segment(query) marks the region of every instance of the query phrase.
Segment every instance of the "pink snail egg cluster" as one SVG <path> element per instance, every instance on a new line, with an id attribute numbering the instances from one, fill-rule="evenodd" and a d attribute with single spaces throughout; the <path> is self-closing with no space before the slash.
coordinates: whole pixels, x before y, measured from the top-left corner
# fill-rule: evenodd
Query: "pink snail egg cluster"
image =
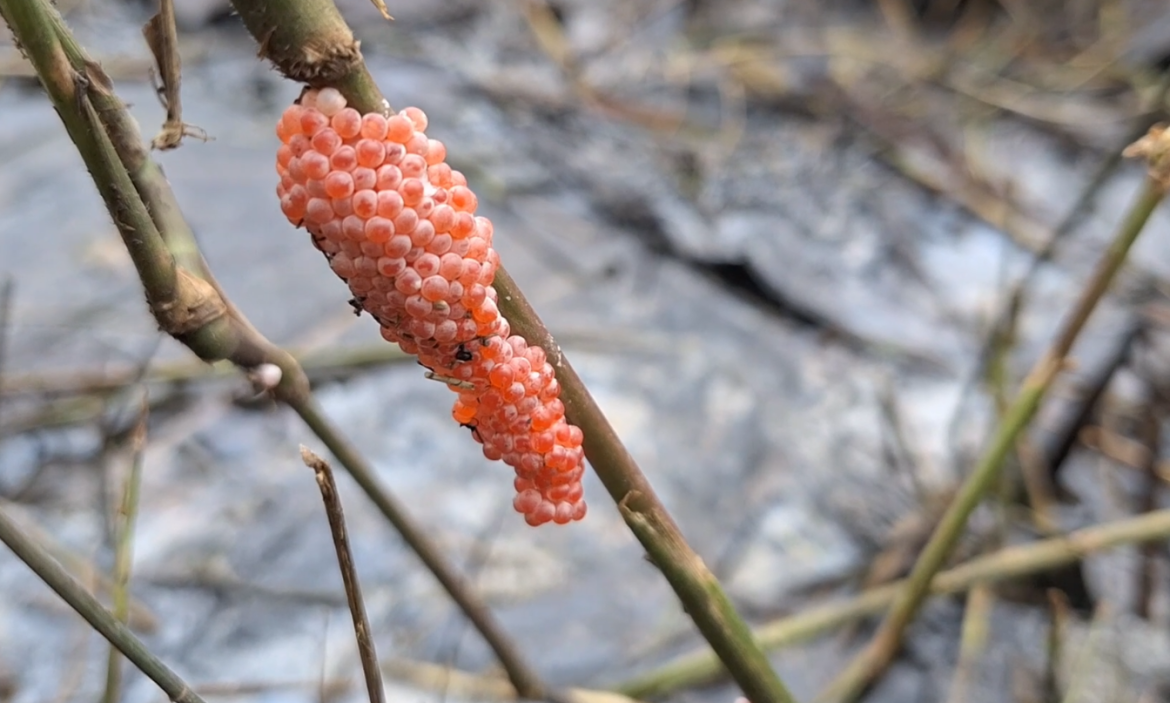
<path id="1" fill-rule="evenodd" d="M 283 114 L 275 130 L 282 143 L 277 152 L 278 192 L 282 211 L 292 224 L 305 227 L 335 273 L 348 284 L 356 305 L 380 322 L 382 336 L 411 354 L 458 395 L 452 413 L 456 421 L 469 428 L 489 459 L 504 461 L 516 470 L 514 507 L 533 526 L 551 522 L 562 524 L 583 518 L 586 512 L 581 481 L 585 469 L 581 429 L 567 423 L 557 381 L 543 349 L 513 334 L 498 309 L 492 282 L 500 259 L 492 247 L 493 227 L 487 218 L 475 215 L 477 200 L 462 174 L 447 165 L 444 143 L 426 137 L 427 117 L 419 108 L 407 108 L 392 116 L 358 113 L 336 89 L 309 90 Z"/>

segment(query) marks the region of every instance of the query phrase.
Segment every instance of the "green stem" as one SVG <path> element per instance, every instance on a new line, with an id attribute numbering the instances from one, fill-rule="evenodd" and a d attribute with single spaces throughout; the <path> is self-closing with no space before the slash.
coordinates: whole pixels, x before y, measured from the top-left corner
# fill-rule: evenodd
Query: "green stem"
<path id="1" fill-rule="evenodd" d="M 899 649 L 904 631 L 914 618 L 928 592 L 931 580 L 943 565 L 964 530 L 968 518 L 995 483 L 1006 456 L 1034 417 L 1046 393 L 1062 368 L 1069 352 L 1092 312 L 1109 286 L 1150 216 L 1164 196 L 1164 191 L 1151 179 L 1147 179 L 1142 190 L 1082 292 L 1052 346 L 1032 369 L 1020 392 L 1006 412 L 988 447 L 952 502 L 914 566 L 908 580 L 871 641 L 846 669 L 826 690 L 820 700 L 855 701 L 893 660 Z"/>
<path id="2" fill-rule="evenodd" d="M 19 525 L 28 538 L 38 545 L 82 583 L 92 584 L 97 593 L 113 594 L 114 586 L 108 576 L 99 570 L 85 558 L 68 550 L 24 513 L 23 507 L 19 504 L 0 499 L 0 509 L 8 512 Z M 158 618 L 143 604 L 130 597 L 128 615 L 126 622 L 130 628 L 144 634 L 152 634 L 158 630 Z"/>
<path id="3" fill-rule="evenodd" d="M 541 346 L 556 371 L 568 419 L 583 430 L 585 453 L 595 472 L 617 504 L 628 526 L 666 578 L 700 631 L 751 701 L 790 701 L 794 700 L 771 666 L 767 657 L 709 569 L 687 543 L 665 507 L 554 339 L 508 273 L 501 267 L 497 273 L 495 282 L 501 310 L 515 332 L 532 344 Z"/>
<path id="4" fill-rule="evenodd" d="M 144 396 L 138 422 L 133 432 L 132 443 L 133 456 L 130 473 L 126 481 L 116 521 L 115 550 L 112 583 L 113 616 L 121 623 L 126 623 L 129 616 L 129 582 L 131 569 L 134 526 L 138 510 L 140 487 L 146 437 L 146 423 L 148 415 L 148 405 Z M 121 697 L 121 658 L 116 647 L 111 646 L 107 662 L 107 674 L 102 703 L 117 703 Z"/>
<path id="5" fill-rule="evenodd" d="M 149 651 L 145 645 L 122 623 L 107 610 L 41 548 L 25 535 L 4 513 L 0 510 L 0 541 L 7 545 L 26 565 L 128 659 L 161 688 L 174 703 L 203 703 L 202 699 L 176 674 Z"/>
<path id="6" fill-rule="evenodd" d="M 0 12 L 18 38 L 21 48 L 34 67 L 52 102 L 83 159 L 124 240 L 133 239 L 127 246 L 134 264 L 147 289 L 152 309 L 174 303 L 178 287 L 174 260 L 146 211 L 125 170 L 121 168 L 111 143 L 101 126 L 88 96 L 90 88 L 100 92 L 108 89 L 108 80 L 97 64 L 87 60 L 75 65 L 63 49 L 55 30 L 59 15 L 45 3 L 16 0 L 1 0 Z"/>

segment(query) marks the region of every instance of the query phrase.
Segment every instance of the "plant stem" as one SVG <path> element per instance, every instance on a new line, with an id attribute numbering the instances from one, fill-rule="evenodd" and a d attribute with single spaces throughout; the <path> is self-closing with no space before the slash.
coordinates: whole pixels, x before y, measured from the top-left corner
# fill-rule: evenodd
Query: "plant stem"
<path id="1" fill-rule="evenodd" d="M 151 653 L 133 633 L 107 610 L 71 576 L 43 549 L 26 536 L 4 513 L 0 510 L 0 541 L 7 545 L 17 556 L 95 629 L 161 688 L 174 703 L 203 703 L 202 699 L 176 674 Z"/>
<path id="2" fill-rule="evenodd" d="M 25 535 L 59 563 L 81 583 L 93 584 L 94 590 L 99 593 L 113 593 L 114 587 L 110 579 L 85 558 L 66 549 L 26 514 L 25 507 L 20 504 L 0 499 L 0 510 L 6 511 L 21 528 Z M 158 628 L 158 619 L 143 603 L 137 602 L 131 597 L 129 601 L 127 624 L 130 628 L 144 634 L 154 634 Z"/>
<path id="3" fill-rule="evenodd" d="M 495 282 L 501 310 L 515 332 L 544 349 L 562 387 L 561 398 L 565 405 L 567 418 L 583 430 L 585 452 L 594 470 L 618 506 L 626 523 L 673 588 L 696 625 L 751 701 L 793 701 L 744 621 L 735 610 L 716 578 L 684 539 L 677 526 L 556 342 L 507 272 L 502 266 L 497 273 Z"/>
<path id="4" fill-rule="evenodd" d="M 289 80 L 317 87 L 331 86 L 338 89 L 347 97 L 349 104 L 360 112 L 385 112 L 390 109 L 365 66 L 358 45 L 350 29 L 332 1 L 271 0 L 232 2 L 243 21 L 260 46 L 260 57 L 269 59 Z"/>
<path id="5" fill-rule="evenodd" d="M 75 66 L 69 59 L 57 38 L 55 27 L 57 13 L 42 2 L 28 2 L 20 0 L 1 0 L 0 12 L 17 38 L 23 51 L 33 66 L 92 176 L 100 194 L 124 239 L 135 237 L 127 246 L 134 264 L 147 289 L 148 300 L 157 316 L 159 307 L 174 303 L 179 285 L 173 259 L 115 154 L 111 143 L 100 125 L 88 96 L 91 86 L 100 91 L 108 88 L 108 80 L 95 62 L 87 61 Z"/>
<path id="6" fill-rule="evenodd" d="M 915 564 L 907 582 L 868 645 L 828 687 L 819 700 L 855 701 L 894 659 L 900 647 L 903 634 L 913 619 L 928 592 L 930 581 L 943 565 L 962 533 L 968 518 L 994 484 L 1004 460 L 1035 415 L 1045 395 L 1062 368 L 1073 345 L 1088 319 L 1123 263 L 1129 250 L 1164 195 L 1164 190 L 1152 179 L 1147 178 L 1139 195 L 1081 293 L 1051 347 L 1037 362 L 1025 380 L 1019 393 L 1007 411 L 988 447 L 952 502 Z"/>
<path id="7" fill-rule="evenodd" d="M 985 652 L 991 629 L 991 617 L 996 598 L 987 584 L 981 584 L 970 590 L 967 596 L 961 629 L 959 657 L 947 696 L 947 703 L 963 703 L 971 697 L 971 689 L 981 660 Z"/>
<path id="8" fill-rule="evenodd" d="M 1079 560 L 1089 554 L 1119 546 L 1154 542 L 1170 538 L 1170 509 L 1075 531 L 1065 536 L 1004 548 L 992 554 L 980 557 L 935 575 L 930 584 L 930 595 L 954 594 L 982 584 L 991 584 L 1056 569 Z M 880 612 L 892 603 L 906 585 L 906 579 L 866 591 L 848 600 L 803 609 L 797 614 L 775 621 L 755 630 L 756 638 L 769 650 L 790 646 L 817 636 L 831 629 Z M 681 689 L 714 683 L 726 673 L 718 658 L 709 649 L 682 656 L 656 669 L 616 686 L 614 690 L 635 698 L 662 698 Z"/>
<path id="9" fill-rule="evenodd" d="M 132 434 L 132 456 L 130 474 L 126 480 L 121 503 L 118 510 L 116 525 L 114 565 L 112 579 L 113 616 L 121 623 L 127 623 L 129 615 L 129 585 L 135 524 L 137 516 L 146 437 L 149 407 L 145 394 L 142 399 L 139 417 Z M 121 697 L 121 658 L 116 647 L 111 646 L 107 662 L 106 683 L 101 703 L 117 703 Z"/>

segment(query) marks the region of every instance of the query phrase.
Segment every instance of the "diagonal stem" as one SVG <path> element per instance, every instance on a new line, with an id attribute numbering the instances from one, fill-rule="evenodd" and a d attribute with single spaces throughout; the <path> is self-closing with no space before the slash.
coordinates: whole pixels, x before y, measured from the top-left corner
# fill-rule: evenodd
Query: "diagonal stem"
<path id="1" fill-rule="evenodd" d="M 174 703 L 203 703 L 202 699 L 176 674 L 149 651 L 143 642 L 107 610 L 75 579 L 71 576 L 42 548 L 37 545 L 0 510 L 0 541 L 7 545 L 40 578 L 129 660 L 160 687 Z"/>
<path id="2" fill-rule="evenodd" d="M 566 416 L 582 429 L 585 438 L 584 449 L 592 467 L 618 506 L 623 518 L 656 566 L 661 570 L 697 627 L 751 701 L 794 701 L 779 678 L 745 622 L 737 612 L 714 575 L 686 541 L 673 519 L 548 330 L 508 273 L 500 266 L 495 282 L 501 310 L 515 331 L 530 343 L 543 347 L 562 387 L 561 397 L 566 407 Z"/>

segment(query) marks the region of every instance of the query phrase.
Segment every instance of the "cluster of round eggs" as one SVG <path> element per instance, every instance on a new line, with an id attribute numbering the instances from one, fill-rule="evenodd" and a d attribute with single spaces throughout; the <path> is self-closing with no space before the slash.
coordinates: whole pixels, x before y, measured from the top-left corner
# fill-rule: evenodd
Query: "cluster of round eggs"
<path id="1" fill-rule="evenodd" d="M 412 354 L 459 395 L 452 412 L 457 422 L 470 428 L 488 458 L 502 460 L 516 470 L 514 507 L 532 525 L 578 521 L 586 512 L 581 483 L 584 467 L 581 429 L 566 422 L 557 380 L 542 348 L 527 345 L 500 314 L 492 283 L 500 259 L 492 246 L 493 228 L 488 218 L 475 216 L 477 201 L 464 176 L 445 163 L 445 145 L 426 136 L 427 118 L 421 110 L 409 107 L 389 117 L 377 113 L 359 114 L 336 89 L 309 90 L 281 116 L 276 132 L 282 143 L 277 152 L 278 193 L 282 210 L 292 224 L 306 228 L 336 274 L 348 284 L 356 305 L 379 321 L 383 337 Z"/>

